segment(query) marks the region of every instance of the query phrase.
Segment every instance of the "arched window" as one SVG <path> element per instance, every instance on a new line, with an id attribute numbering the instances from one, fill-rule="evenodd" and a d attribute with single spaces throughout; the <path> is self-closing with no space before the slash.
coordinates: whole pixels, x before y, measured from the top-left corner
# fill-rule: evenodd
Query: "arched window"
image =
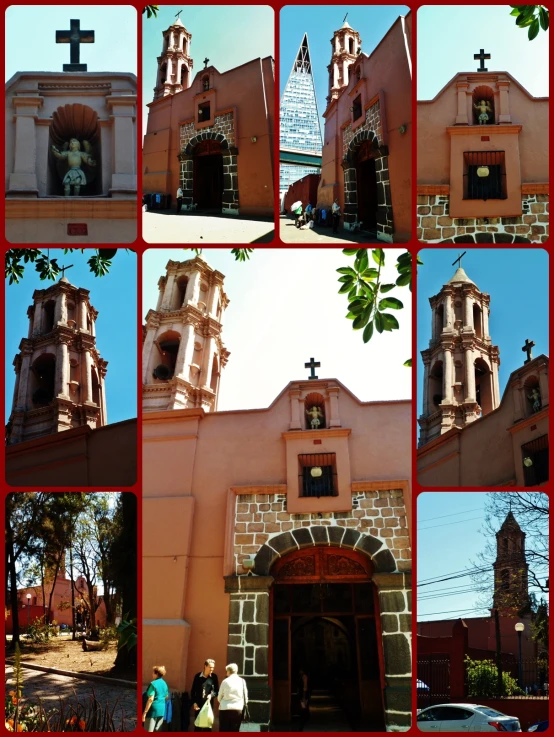
<path id="1" fill-rule="evenodd" d="M 474 369 L 475 373 L 476 399 L 481 408 L 483 416 L 493 410 L 492 398 L 492 372 L 483 358 L 476 359 Z"/>
<path id="2" fill-rule="evenodd" d="M 100 384 L 95 366 L 91 368 L 91 374 L 92 398 L 93 403 L 100 407 L 101 401 Z"/>
<path id="3" fill-rule="evenodd" d="M 168 331 L 163 334 L 155 341 L 159 354 L 159 363 L 154 369 L 153 374 L 154 378 L 162 381 L 166 381 L 172 378 L 174 374 L 176 361 L 180 343 L 181 336 L 176 331 Z"/>
<path id="4" fill-rule="evenodd" d="M 482 315 L 482 311 L 478 304 L 473 303 L 473 321 L 475 333 L 478 338 L 482 338 L 483 336 Z"/>
<path id="5" fill-rule="evenodd" d="M 48 333 L 52 331 L 54 326 L 54 321 L 55 303 L 53 300 L 49 300 L 49 301 L 43 304 L 43 314 L 42 333 L 44 334 Z"/>
<path id="6" fill-rule="evenodd" d="M 30 390 L 32 403 L 34 407 L 44 406 L 50 403 L 53 399 L 55 395 L 55 376 L 56 360 L 53 354 L 46 353 L 39 356 L 33 363 L 31 367 L 31 382 Z"/>
<path id="7" fill-rule="evenodd" d="M 75 320 L 76 310 L 75 303 L 68 301 L 67 306 L 67 321 L 69 325 L 74 326 L 75 326 Z"/>
<path id="8" fill-rule="evenodd" d="M 187 287 L 189 280 L 188 276 L 181 276 L 177 279 L 176 286 L 176 294 L 173 309 L 178 310 L 183 306 Z"/>
<path id="9" fill-rule="evenodd" d="M 351 38 L 349 38 L 348 41 L 348 50 L 349 54 L 354 54 L 354 40 Z"/>
<path id="10" fill-rule="evenodd" d="M 219 365 L 217 356 L 213 357 L 210 389 L 215 393 L 217 393 L 220 375 L 219 369 Z"/>
<path id="11" fill-rule="evenodd" d="M 434 337 L 439 337 L 443 331 L 444 323 L 444 305 L 440 304 L 436 309 L 435 318 L 435 333 Z"/>
<path id="12" fill-rule="evenodd" d="M 442 361 L 436 361 L 434 365 L 432 366 L 429 377 L 429 396 L 431 400 L 431 408 L 430 406 L 431 413 L 435 411 L 441 403 L 443 398 L 443 365 Z"/>

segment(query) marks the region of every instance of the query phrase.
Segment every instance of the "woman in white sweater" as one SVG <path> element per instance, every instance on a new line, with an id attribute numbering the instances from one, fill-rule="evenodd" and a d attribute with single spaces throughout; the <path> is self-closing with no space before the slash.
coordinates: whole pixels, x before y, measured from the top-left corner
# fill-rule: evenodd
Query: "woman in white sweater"
<path id="1" fill-rule="evenodd" d="M 233 663 L 226 666 L 227 677 L 221 683 L 218 695 L 219 707 L 219 732 L 238 732 L 243 718 L 243 712 L 248 702 L 248 694 L 245 680 L 238 675 L 238 668 L 237 664 Z"/>

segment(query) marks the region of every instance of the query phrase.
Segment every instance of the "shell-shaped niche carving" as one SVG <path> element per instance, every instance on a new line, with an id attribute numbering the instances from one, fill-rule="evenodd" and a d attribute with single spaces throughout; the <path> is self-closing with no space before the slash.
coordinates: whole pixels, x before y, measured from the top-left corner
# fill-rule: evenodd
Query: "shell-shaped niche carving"
<path id="1" fill-rule="evenodd" d="M 78 196 L 92 196 L 102 194 L 100 135 L 98 115 L 91 107 L 80 103 L 73 103 L 58 107 L 53 114 L 49 132 L 48 194 L 69 197 Z"/>

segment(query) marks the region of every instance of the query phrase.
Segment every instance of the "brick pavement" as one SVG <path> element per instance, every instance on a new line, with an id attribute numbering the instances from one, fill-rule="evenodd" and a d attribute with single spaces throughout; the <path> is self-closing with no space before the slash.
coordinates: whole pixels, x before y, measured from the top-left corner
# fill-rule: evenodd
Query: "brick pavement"
<path id="1" fill-rule="evenodd" d="M 102 684 L 76 678 L 32 670 L 23 667 L 23 703 L 27 700 L 37 703 L 39 696 L 46 711 L 58 707 L 60 697 L 75 702 L 75 694 L 80 704 L 85 704 L 93 692 L 97 700 L 104 706 L 108 704 L 111 711 L 116 704 L 114 720 L 119 731 L 131 731 L 136 728 L 137 720 L 137 690 L 109 684 Z M 13 686 L 13 669 L 12 665 L 6 665 L 6 671 L 7 691 Z"/>

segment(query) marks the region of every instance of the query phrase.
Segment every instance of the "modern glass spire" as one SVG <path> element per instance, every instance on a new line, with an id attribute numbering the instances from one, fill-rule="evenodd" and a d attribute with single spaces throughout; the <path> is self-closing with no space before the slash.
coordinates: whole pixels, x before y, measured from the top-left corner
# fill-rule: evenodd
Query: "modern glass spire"
<path id="1" fill-rule="evenodd" d="M 319 116 L 314 85 L 308 40 L 308 35 L 304 34 L 281 99 L 280 108 L 280 149 L 288 151 L 305 152 L 321 156 L 322 152 L 322 140 Z M 280 163 L 280 194 L 284 193 L 292 183 L 311 173 L 320 173 L 319 167 Z"/>

